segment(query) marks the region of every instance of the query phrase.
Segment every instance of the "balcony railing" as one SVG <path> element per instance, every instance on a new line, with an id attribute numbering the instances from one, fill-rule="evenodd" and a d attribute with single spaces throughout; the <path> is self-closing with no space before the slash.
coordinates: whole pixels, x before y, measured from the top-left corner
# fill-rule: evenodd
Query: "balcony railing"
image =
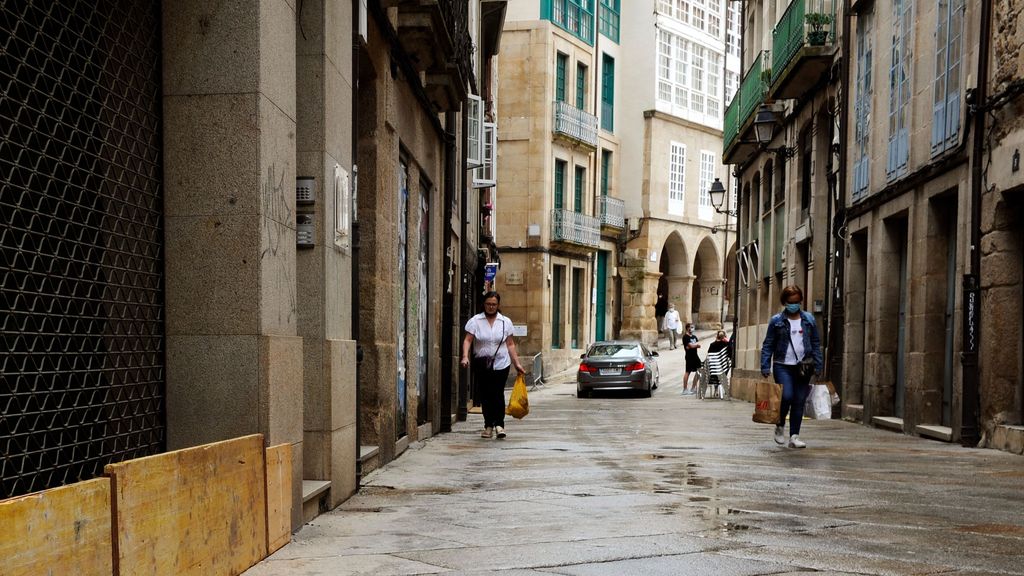
<path id="1" fill-rule="evenodd" d="M 723 135 L 723 146 L 724 150 L 728 150 L 736 138 L 739 134 L 739 113 L 740 95 L 737 91 L 732 100 L 726 109 L 724 118 Z"/>
<path id="2" fill-rule="evenodd" d="M 624 201 L 618 198 L 603 195 L 599 197 L 600 224 L 621 229 L 625 228 L 625 205 Z"/>
<path id="3" fill-rule="evenodd" d="M 593 147 L 597 147 L 598 139 L 598 117 L 561 101 L 554 101 L 554 132 L 568 137 Z"/>
<path id="4" fill-rule="evenodd" d="M 726 109 L 723 126 L 723 150 L 726 156 L 740 134 L 741 129 L 765 100 L 769 85 L 771 71 L 763 66 L 769 57 L 769 51 L 762 51 L 757 56 L 746 72 L 741 82 L 739 89 Z"/>
<path id="5" fill-rule="evenodd" d="M 772 62 L 772 83 L 776 81 L 799 51 L 808 44 L 815 45 L 834 44 L 836 39 L 835 27 L 836 11 L 834 0 L 793 0 L 773 31 Z M 818 30 L 807 22 L 807 14 L 816 15 L 819 22 Z"/>
<path id="6" fill-rule="evenodd" d="M 552 211 L 552 241 L 569 243 L 587 247 L 596 248 L 600 247 L 600 220 L 595 217 L 573 211 L 556 209 Z"/>
<path id="7" fill-rule="evenodd" d="M 742 80 L 739 91 L 740 102 L 739 115 L 739 125 L 742 126 L 753 114 L 758 107 L 763 101 L 768 88 L 770 69 L 765 73 L 764 63 L 768 61 L 769 55 L 768 51 L 762 51 L 755 59 Z"/>

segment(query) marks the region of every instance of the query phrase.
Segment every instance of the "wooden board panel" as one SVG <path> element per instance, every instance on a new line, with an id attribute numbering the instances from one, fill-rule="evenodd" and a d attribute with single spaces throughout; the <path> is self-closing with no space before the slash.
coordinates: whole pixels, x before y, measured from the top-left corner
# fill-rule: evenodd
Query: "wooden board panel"
<path id="1" fill-rule="evenodd" d="M 72 574 L 86 576 L 109 576 L 112 572 L 111 511 L 110 504 L 111 490 L 109 478 L 98 478 L 20 497 L 0 501 L 0 576 L 23 576 L 45 574 Z"/>
<path id="2" fill-rule="evenodd" d="M 262 435 L 258 434 L 109 465 L 105 468 L 112 481 L 114 531 L 115 573 L 124 576 L 197 575 L 236 575 L 266 556 L 266 511 L 265 456 Z"/>
<path id="3" fill-rule="evenodd" d="M 267 448 L 266 459 L 267 505 L 267 532 L 268 554 L 272 554 L 290 541 L 292 488 L 292 453 L 290 444 L 281 444 Z"/>

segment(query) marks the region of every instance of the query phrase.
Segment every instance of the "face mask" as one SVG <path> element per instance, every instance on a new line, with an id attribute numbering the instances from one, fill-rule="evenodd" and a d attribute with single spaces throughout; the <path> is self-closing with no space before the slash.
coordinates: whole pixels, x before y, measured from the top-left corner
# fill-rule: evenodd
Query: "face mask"
<path id="1" fill-rule="evenodd" d="M 795 314 L 801 311 L 801 303 L 789 303 L 785 305 L 786 311 L 791 314 Z"/>

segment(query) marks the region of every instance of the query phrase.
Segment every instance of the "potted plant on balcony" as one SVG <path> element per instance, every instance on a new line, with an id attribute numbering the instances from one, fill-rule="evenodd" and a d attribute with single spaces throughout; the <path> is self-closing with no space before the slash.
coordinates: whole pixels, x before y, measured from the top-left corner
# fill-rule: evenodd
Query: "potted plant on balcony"
<path id="1" fill-rule="evenodd" d="M 832 23 L 832 16 L 829 14 L 813 12 L 805 14 L 805 21 L 811 29 L 807 35 L 807 40 L 810 45 L 815 46 L 820 46 L 824 45 L 830 32 L 824 28 Z"/>
<path id="2" fill-rule="evenodd" d="M 772 68 L 764 68 L 761 72 L 760 78 L 762 85 L 764 93 L 768 93 L 772 84 Z"/>

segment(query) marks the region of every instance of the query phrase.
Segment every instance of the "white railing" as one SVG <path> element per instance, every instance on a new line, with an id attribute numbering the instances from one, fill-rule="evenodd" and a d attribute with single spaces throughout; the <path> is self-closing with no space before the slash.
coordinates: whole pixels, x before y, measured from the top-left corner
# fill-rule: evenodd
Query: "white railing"
<path id="1" fill-rule="evenodd" d="M 554 129 L 555 133 L 564 135 L 591 146 L 596 147 L 598 143 L 598 118 L 594 115 L 561 101 L 554 101 Z"/>
<path id="2" fill-rule="evenodd" d="M 600 220 L 595 217 L 573 211 L 556 209 L 552 211 L 552 241 L 569 243 L 596 248 L 600 247 Z"/>
<path id="3" fill-rule="evenodd" d="M 601 224 L 621 229 L 625 227 L 624 209 L 625 204 L 623 200 L 605 195 L 600 195 L 599 200 L 600 218 Z"/>

